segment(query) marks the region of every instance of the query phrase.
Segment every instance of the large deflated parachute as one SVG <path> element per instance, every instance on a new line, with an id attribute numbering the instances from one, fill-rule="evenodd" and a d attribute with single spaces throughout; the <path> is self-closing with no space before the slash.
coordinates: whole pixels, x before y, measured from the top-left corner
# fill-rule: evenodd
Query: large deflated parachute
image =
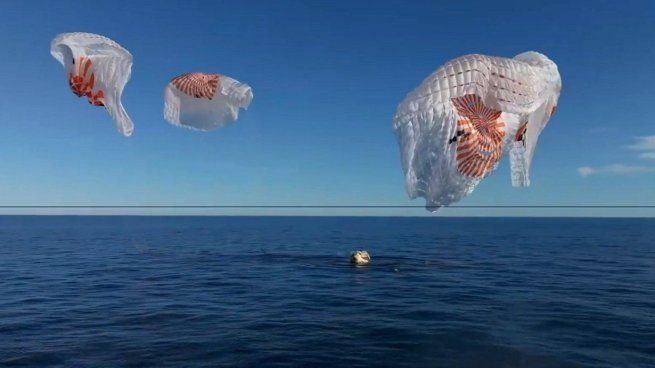
<path id="1" fill-rule="evenodd" d="M 561 88 L 561 80 L 556 64 L 542 54 L 535 52 L 525 52 L 511 59 L 478 55 L 467 55 L 448 62 L 433 73 L 401 102 L 392 121 L 399 145 L 407 192 L 411 198 L 422 197 L 426 199 L 426 208 L 433 210 L 458 201 L 472 192 L 477 185 L 497 167 L 499 161 L 505 152 L 509 151 L 513 186 L 530 186 L 529 169 L 538 138 L 556 108 Z"/>
<path id="2" fill-rule="evenodd" d="M 237 120 L 240 108 L 247 108 L 254 97 L 250 87 L 231 78 L 217 74 L 197 73 L 187 73 L 172 79 L 165 89 L 164 94 L 165 103 L 164 116 L 171 124 L 201 131 L 207 131 L 219 128 Z"/>
<path id="3" fill-rule="evenodd" d="M 51 55 L 65 67 L 70 87 L 75 95 L 82 97 L 87 97 L 90 104 L 97 106 L 104 106 L 115 121 L 119 132 L 126 136 L 130 136 L 133 131 L 133 123 L 121 103 L 121 97 L 123 90 L 131 75 L 132 56 L 128 51 L 112 40 L 100 35 L 88 33 L 64 33 L 55 37 L 51 43 Z"/>

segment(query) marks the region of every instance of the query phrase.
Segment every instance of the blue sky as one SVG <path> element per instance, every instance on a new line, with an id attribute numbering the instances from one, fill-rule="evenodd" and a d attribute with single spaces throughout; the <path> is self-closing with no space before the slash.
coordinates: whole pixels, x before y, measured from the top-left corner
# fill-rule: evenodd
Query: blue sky
<path id="1" fill-rule="evenodd" d="M 358 204 L 423 205 L 423 200 L 410 201 L 406 195 L 391 118 L 399 102 L 431 72 L 448 60 L 471 52 L 510 57 L 527 50 L 542 51 L 558 64 L 564 85 L 557 113 L 541 136 L 532 168 L 532 186 L 527 189 L 511 188 L 507 161 L 460 205 L 556 204 L 655 204 L 655 145 L 652 107 L 655 102 L 655 2 L 648 1 L 540 2 L 510 1 L 425 2 L 387 1 L 366 2 L 236 1 L 117 1 L 95 2 L 65 1 L 0 1 L 0 80 L 0 124 L 0 203 L 6 205 L 70 205 L 235 204 L 239 205 Z M 135 135 L 126 139 L 117 133 L 108 113 L 71 94 L 63 69 L 49 54 L 49 42 L 57 33 L 76 31 L 99 33 L 116 40 L 134 55 L 132 78 L 125 88 L 123 102 L 135 123 Z M 162 90 L 171 77 L 189 71 L 220 72 L 253 86 L 254 102 L 236 124 L 209 134 L 172 127 L 162 119 Z M 421 209 L 400 210 L 315 210 L 151 211 L 147 213 L 292 214 L 377 214 L 424 215 Z M 450 210 L 442 214 L 652 215 L 653 211 L 557 210 Z"/>

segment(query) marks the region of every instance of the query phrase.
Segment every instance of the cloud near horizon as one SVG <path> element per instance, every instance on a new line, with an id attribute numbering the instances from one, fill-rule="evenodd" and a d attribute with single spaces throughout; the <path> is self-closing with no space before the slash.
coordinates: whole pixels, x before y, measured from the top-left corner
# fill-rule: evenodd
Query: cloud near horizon
<path id="1" fill-rule="evenodd" d="M 600 175 L 612 176 L 631 175 L 655 172 L 655 167 L 649 166 L 618 164 L 606 165 L 608 166 L 594 167 L 584 166 L 577 169 L 579 176 L 586 177 Z M 638 152 L 638 158 L 644 160 L 655 160 L 655 135 L 651 135 L 647 136 L 634 137 L 634 143 L 624 147 Z"/>
<path id="2" fill-rule="evenodd" d="M 638 156 L 639 158 L 644 159 L 650 160 L 655 159 L 655 135 L 651 135 L 649 136 L 643 136 L 635 138 L 635 143 L 627 146 L 627 148 L 641 152 Z"/>
<path id="3" fill-rule="evenodd" d="M 612 164 L 614 165 L 610 165 L 601 167 L 589 167 L 587 166 L 578 168 L 577 170 L 579 174 L 583 177 L 587 177 L 597 175 L 609 175 L 613 176 L 626 175 L 631 175 L 638 174 L 655 172 L 655 167 L 651 167 L 634 165 Z"/>

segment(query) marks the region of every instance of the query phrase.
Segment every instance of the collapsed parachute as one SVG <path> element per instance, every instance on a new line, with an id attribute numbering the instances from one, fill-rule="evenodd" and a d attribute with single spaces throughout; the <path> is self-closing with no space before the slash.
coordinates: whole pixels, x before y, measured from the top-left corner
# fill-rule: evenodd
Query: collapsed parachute
<path id="1" fill-rule="evenodd" d="M 402 101 L 398 107 L 393 120 L 393 125 L 401 153 L 402 166 L 405 176 L 406 189 L 410 198 L 422 197 L 426 199 L 426 208 L 432 211 L 460 200 L 471 193 L 478 184 L 496 168 L 503 154 L 509 150 L 512 181 L 513 186 L 530 186 L 529 170 L 538 137 L 555 110 L 561 90 L 561 80 L 556 64 L 542 54 L 535 52 L 525 52 L 512 59 L 479 55 L 468 55 L 452 60 L 435 71 Z"/>
<path id="2" fill-rule="evenodd" d="M 172 79 L 165 89 L 164 94 L 165 101 L 164 116 L 167 121 L 174 125 L 202 131 L 207 131 L 219 128 L 237 120 L 240 108 L 246 109 L 250 104 L 253 98 L 253 94 L 250 87 L 231 78 L 217 74 L 195 73 L 187 73 Z"/>
<path id="3" fill-rule="evenodd" d="M 51 55 L 64 66 L 68 75 L 69 84 L 74 94 L 80 97 L 84 96 L 88 98 L 89 103 L 95 106 L 104 106 L 115 121 L 119 132 L 126 136 L 130 136 L 133 131 L 133 123 L 121 103 L 122 92 L 131 75 L 132 56 L 128 51 L 112 40 L 100 35 L 88 33 L 64 33 L 55 37 L 51 43 Z"/>

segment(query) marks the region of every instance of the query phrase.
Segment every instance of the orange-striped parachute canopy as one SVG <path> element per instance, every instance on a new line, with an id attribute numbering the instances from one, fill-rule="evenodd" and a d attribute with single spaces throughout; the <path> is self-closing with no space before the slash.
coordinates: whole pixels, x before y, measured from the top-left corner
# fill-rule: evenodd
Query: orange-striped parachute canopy
<path id="1" fill-rule="evenodd" d="M 164 94 L 165 103 L 164 116 L 171 124 L 196 130 L 207 131 L 219 128 L 237 120 L 240 108 L 247 108 L 254 97 L 250 87 L 231 78 L 217 74 L 197 73 L 187 73 L 173 78 L 165 89 Z"/>
<path id="2" fill-rule="evenodd" d="M 478 184 L 495 169 L 504 153 L 509 151 L 513 186 L 529 186 L 529 170 L 538 137 L 550 118 L 558 102 L 561 88 L 561 80 L 556 64 L 542 54 L 535 52 L 525 52 L 511 59 L 481 55 L 468 55 L 452 60 L 438 69 L 426 79 L 400 103 L 393 120 L 393 125 L 399 145 L 407 192 L 411 198 L 422 197 L 426 199 L 426 208 L 433 211 L 440 207 L 454 203 L 471 193 Z"/>
<path id="3" fill-rule="evenodd" d="M 96 106 L 104 106 L 115 121 L 119 132 L 126 136 L 130 136 L 133 131 L 133 123 L 121 103 L 121 96 L 124 88 L 131 76 L 132 56 L 128 51 L 112 40 L 100 35 L 88 33 L 65 33 L 57 36 L 51 41 L 51 55 L 64 66 L 72 92 L 79 97 L 87 97 L 90 104 Z"/>

